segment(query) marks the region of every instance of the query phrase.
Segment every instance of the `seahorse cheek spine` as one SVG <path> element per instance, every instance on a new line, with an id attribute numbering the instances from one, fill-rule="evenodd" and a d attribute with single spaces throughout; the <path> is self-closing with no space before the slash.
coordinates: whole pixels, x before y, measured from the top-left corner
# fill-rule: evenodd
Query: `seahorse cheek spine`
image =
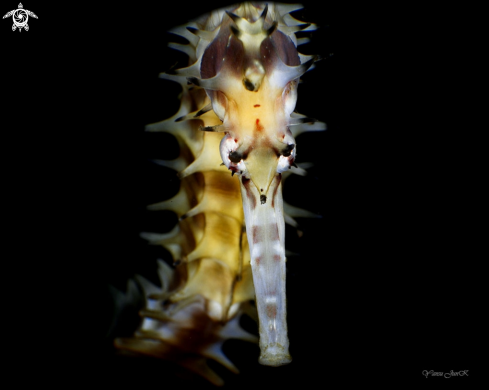
<path id="1" fill-rule="evenodd" d="M 260 337 L 260 363 L 275 366 L 290 363 L 286 316 L 285 271 L 285 220 L 293 224 L 292 216 L 308 216 L 307 212 L 289 206 L 282 201 L 282 181 L 294 162 L 296 153 L 295 136 L 310 129 L 312 120 L 294 112 L 299 77 L 311 68 L 315 58 L 297 53 L 294 31 L 315 29 L 314 25 L 302 25 L 288 14 L 299 5 L 243 3 L 225 10 L 219 10 L 171 31 L 188 39 L 189 45 L 172 44 L 171 46 L 188 54 L 191 65 L 160 77 L 178 82 L 182 86 L 181 107 L 173 117 L 147 127 L 147 131 L 162 131 L 174 134 L 182 151 L 176 160 L 158 162 L 177 171 L 183 183 L 175 198 L 149 206 L 153 210 L 174 210 L 181 220 L 171 232 L 165 234 L 147 233 L 142 234 L 151 244 L 164 246 L 171 254 L 177 266 L 175 270 L 162 261 L 158 261 L 161 289 L 140 276 L 135 277 L 144 291 L 146 303 L 140 314 L 144 319 L 134 338 L 115 339 L 118 348 L 166 359 L 173 359 L 217 384 L 222 384 L 220 378 L 205 365 L 205 358 L 215 359 L 234 372 L 239 371 L 222 353 L 221 346 L 228 337 L 256 341 L 255 337 L 239 327 L 239 316 L 244 312 L 254 315 L 247 302 L 256 299 Z M 128 295 L 135 290 L 134 282 L 128 282 Z M 325 129 L 324 123 L 315 123 L 315 130 Z M 293 214 L 284 216 L 284 206 Z"/>

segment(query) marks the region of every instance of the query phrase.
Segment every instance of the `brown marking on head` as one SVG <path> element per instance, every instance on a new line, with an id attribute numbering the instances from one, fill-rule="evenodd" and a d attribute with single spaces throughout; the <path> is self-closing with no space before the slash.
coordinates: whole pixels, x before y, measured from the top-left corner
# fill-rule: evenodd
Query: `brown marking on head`
<path id="1" fill-rule="evenodd" d="M 279 240 L 279 235 L 278 226 L 276 223 L 272 223 L 269 228 L 270 234 L 270 240 L 275 241 L 275 240 Z"/>
<path id="2" fill-rule="evenodd" d="M 263 233 L 263 228 L 262 230 L 261 226 L 253 226 L 252 231 L 252 239 L 254 244 L 259 242 L 261 241 L 261 237 Z"/>
<path id="3" fill-rule="evenodd" d="M 254 244 L 262 241 L 263 235 L 267 232 L 268 238 L 271 241 L 277 241 L 279 240 L 279 236 L 278 225 L 275 223 L 273 223 L 269 225 L 268 224 L 266 232 L 264 229 L 263 226 L 257 225 L 253 226 L 252 231 L 252 240 Z"/>
<path id="4" fill-rule="evenodd" d="M 260 107 L 260 104 L 255 104 L 254 107 L 257 108 L 255 107 Z"/>
<path id="5" fill-rule="evenodd" d="M 249 154 L 253 149 L 253 145 L 250 145 L 249 147 L 242 151 L 241 156 L 242 154 L 242 159 L 245 160 L 246 160 Z"/>
<path id="6" fill-rule="evenodd" d="M 277 313 L 277 308 L 276 304 L 267 304 L 266 307 L 267 316 L 270 318 L 275 318 Z"/>
<path id="7" fill-rule="evenodd" d="M 281 179 L 281 174 L 278 174 L 275 178 L 276 183 L 275 184 L 274 192 L 272 198 L 272 209 L 274 206 L 274 201 L 277 191 L 278 190 Z"/>
<path id="8" fill-rule="evenodd" d="M 260 121 L 258 117 L 256 120 L 256 131 L 260 131 L 264 130 L 264 127 L 259 123 Z"/>
<path id="9" fill-rule="evenodd" d="M 245 187 L 247 197 L 250 201 L 251 207 L 253 209 L 255 209 L 256 205 L 256 201 L 255 197 L 252 192 L 250 188 L 250 179 L 248 179 L 242 176 L 241 178 L 243 186 Z"/>

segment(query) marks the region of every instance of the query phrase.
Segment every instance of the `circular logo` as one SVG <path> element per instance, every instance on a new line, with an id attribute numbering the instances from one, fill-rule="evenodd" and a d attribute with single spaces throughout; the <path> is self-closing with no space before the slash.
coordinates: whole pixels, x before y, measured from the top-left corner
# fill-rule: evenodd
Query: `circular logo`
<path id="1" fill-rule="evenodd" d="M 23 9 L 16 9 L 13 15 L 13 20 L 14 24 L 18 27 L 24 27 L 27 23 L 28 19 L 28 15 L 26 11 Z"/>

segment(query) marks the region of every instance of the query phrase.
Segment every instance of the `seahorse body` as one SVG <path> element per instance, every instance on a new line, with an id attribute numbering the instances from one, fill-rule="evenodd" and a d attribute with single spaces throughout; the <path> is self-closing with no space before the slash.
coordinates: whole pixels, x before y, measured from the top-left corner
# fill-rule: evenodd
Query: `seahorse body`
<path id="1" fill-rule="evenodd" d="M 188 39 L 189 45 L 171 44 L 173 48 L 188 54 L 190 66 L 160 76 L 179 83 L 182 87 L 181 104 L 177 113 L 164 121 L 147 126 L 147 132 L 168 132 L 175 136 L 180 147 L 180 156 L 176 159 L 159 163 L 177 171 L 181 181 L 180 191 L 171 199 L 149 206 L 150 210 L 173 210 L 180 220 L 173 230 L 166 234 L 142 233 L 151 244 L 163 246 L 172 254 L 176 269 L 159 260 L 160 289 L 139 275 L 135 278 L 144 291 L 145 307 L 140 312 L 143 321 L 133 337 L 115 339 L 115 347 L 140 354 L 174 360 L 218 385 L 223 382 L 205 363 L 206 359 L 214 359 L 232 371 L 239 372 L 235 366 L 221 351 L 225 339 L 234 338 L 257 342 L 257 337 L 240 328 L 239 319 L 244 312 L 254 315 L 249 302 L 256 300 L 259 326 L 260 364 L 275 366 L 291 362 L 287 332 L 285 281 L 285 222 L 294 223 L 292 216 L 309 216 L 307 212 L 285 205 L 282 199 L 282 181 L 293 165 L 296 154 L 295 136 L 304 131 L 325 129 L 325 125 L 294 112 L 299 77 L 313 66 L 316 57 L 298 54 L 295 32 L 315 29 L 314 25 L 302 24 L 288 14 L 302 6 L 275 3 L 242 4 L 215 11 L 171 32 Z M 120 306 L 137 292 L 135 281 L 129 281 L 127 294 L 116 293 Z"/>

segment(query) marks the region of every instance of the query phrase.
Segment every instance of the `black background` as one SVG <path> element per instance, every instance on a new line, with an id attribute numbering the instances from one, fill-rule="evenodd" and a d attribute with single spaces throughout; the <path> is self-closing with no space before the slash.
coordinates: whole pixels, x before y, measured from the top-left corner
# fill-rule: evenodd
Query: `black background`
<path id="1" fill-rule="evenodd" d="M 303 236 L 299 238 L 291 228 L 286 231 L 289 250 L 301 253 L 287 262 L 288 323 L 293 364 L 275 369 L 257 365 L 258 347 L 242 343 L 226 345 L 227 353 L 242 372 L 238 377 L 215 365 L 229 388 L 276 387 L 291 383 L 309 387 L 356 379 L 369 383 L 443 380 L 423 377 L 422 371 L 470 370 L 471 379 L 481 375 L 474 355 L 480 347 L 477 266 L 481 258 L 474 247 L 482 235 L 473 229 L 474 209 L 470 179 L 461 165 L 466 150 L 456 118 L 457 111 L 449 105 L 456 86 L 447 77 L 447 67 L 461 43 L 455 26 L 442 35 L 439 14 L 429 10 L 381 9 L 304 1 L 304 10 L 295 14 L 299 19 L 316 23 L 321 27 L 302 51 L 324 57 L 300 84 L 297 111 L 328 123 L 328 131 L 298 136 L 298 160 L 316 163 L 307 177 L 291 177 L 285 184 L 284 199 L 324 216 L 318 220 L 299 220 Z M 125 281 L 136 273 L 155 280 L 156 258 L 166 256 L 162 250 L 145 245 L 138 232 L 170 229 L 176 220 L 168 214 L 162 222 L 144 210 L 146 205 L 174 195 L 179 182 L 171 171 L 153 166 L 150 160 L 177 157 L 176 145 L 170 137 L 144 133 L 144 125 L 172 116 L 178 106 L 178 85 L 158 79 L 158 74 L 173 66 L 177 57 L 165 46 L 171 36 L 165 31 L 228 3 L 197 4 L 187 3 L 167 4 L 143 1 L 126 5 L 45 6 L 23 3 L 40 18 L 29 20 L 30 31 L 12 32 L 10 19 L 2 20 L 4 126 L 2 147 L 5 242 L 15 249 L 6 251 L 3 290 L 9 320 L 4 323 L 15 357 L 11 361 L 15 368 L 41 369 L 35 380 L 52 382 L 84 379 L 116 387 L 208 384 L 165 362 L 117 358 L 104 338 L 112 308 L 105 286 L 125 287 Z"/>

